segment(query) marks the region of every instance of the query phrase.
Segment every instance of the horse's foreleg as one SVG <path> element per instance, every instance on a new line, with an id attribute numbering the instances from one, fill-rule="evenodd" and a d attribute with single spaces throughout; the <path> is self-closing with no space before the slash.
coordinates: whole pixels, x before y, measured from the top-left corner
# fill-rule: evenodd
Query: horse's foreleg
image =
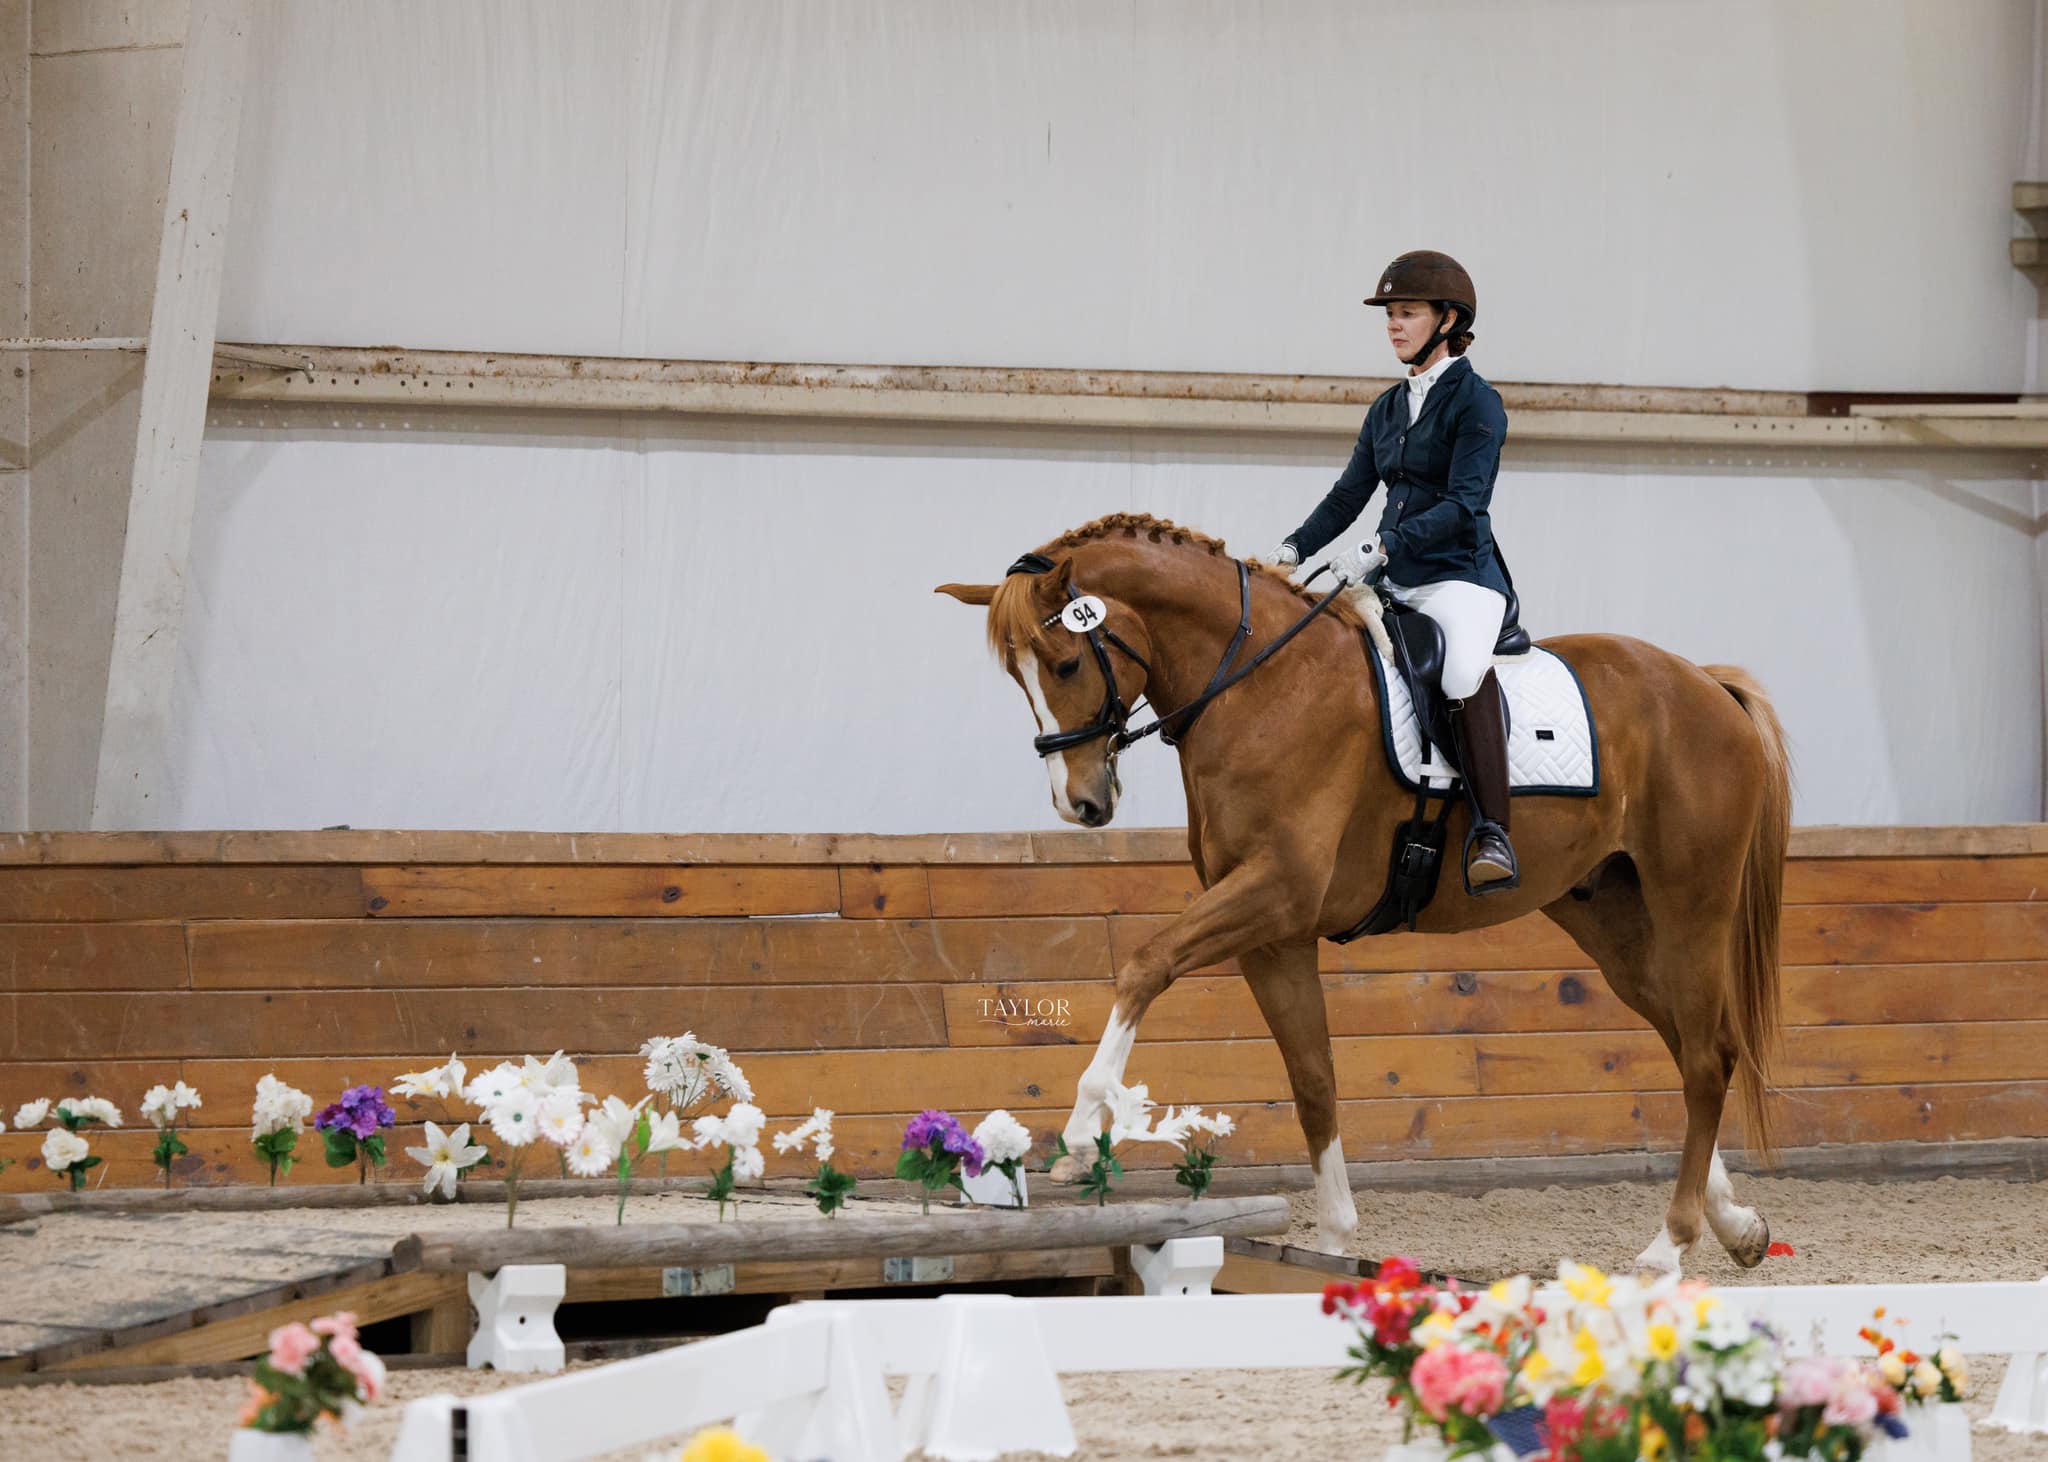
<path id="1" fill-rule="evenodd" d="M 1248 951 L 1240 957 L 1250 988 L 1281 1051 L 1315 1175 L 1319 1248 L 1326 1253 L 1347 1254 L 1358 1221 L 1338 1132 L 1335 1072 L 1314 942 Z"/>
<path id="2" fill-rule="evenodd" d="M 1079 1081 L 1075 1106 L 1062 1134 L 1068 1153 L 1049 1172 L 1055 1182 L 1075 1182 L 1085 1173 L 1112 1087 L 1122 1083 L 1140 1020 L 1151 1003 L 1182 973 L 1225 960 L 1294 932 L 1290 925 L 1314 918 L 1313 908 L 1304 916 L 1284 892 L 1285 879 L 1249 863 L 1231 871 L 1201 895 L 1157 935 L 1140 946 L 1117 972 L 1115 1003 L 1097 1050 Z"/>

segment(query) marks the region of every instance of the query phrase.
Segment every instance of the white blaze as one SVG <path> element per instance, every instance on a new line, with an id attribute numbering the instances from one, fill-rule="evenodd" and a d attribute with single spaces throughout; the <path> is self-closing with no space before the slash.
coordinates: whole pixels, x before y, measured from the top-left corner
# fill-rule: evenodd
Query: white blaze
<path id="1" fill-rule="evenodd" d="M 1040 670 L 1035 655 L 1027 651 L 1016 656 L 1019 677 L 1026 691 L 1040 734 L 1048 734 L 1061 729 L 1049 709 L 1039 678 Z M 1053 800 L 1057 813 L 1064 820 L 1078 824 L 1082 821 L 1068 799 L 1068 774 L 1066 752 L 1049 753 L 1042 758 L 1047 768 Z"/>

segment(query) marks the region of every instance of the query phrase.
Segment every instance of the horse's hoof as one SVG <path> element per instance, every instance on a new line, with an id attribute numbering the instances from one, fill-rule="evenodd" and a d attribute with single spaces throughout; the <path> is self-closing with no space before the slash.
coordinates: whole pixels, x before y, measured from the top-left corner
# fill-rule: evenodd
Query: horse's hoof
<path id="1" fill-rule="evenodd" d="M 1079 1160 L 1070 1154 L 1058 1157 L 1047 1174 L 1054 1184 L 1068 1185 L 1078 1183 L 1085 1175 L 1085 1170 Z"/>
<path id="2" fill-rule="evenodd" d="M 1729 1254 L 1739 1266 L 1745 1269 L 1755 1268 L 1765 1259 L 1770 1246 L 1770 1229 L 1767 1221 L 1759 1212 L 1738 1240 L 1725 1246 Z"/>
<path id="3" fill-rule="evenodd" d="M 1660 1231 L 1659 1235 L 1635 1260 L 1635 1272 L 1638 1278 L 1646 1283 L 1669 1277 L 1681 1276 L 1684 1250 L 1671 1239 L 1667 1231 Z"/>
<path id="4" fill-rule="evenodd" d="M 1323 1254 L 1341 1257 L 1349 1257 L 1351 1250 L 1351 1231 L 1347 1230 L 1340 1232 L 1319 1228 L 1315 1247 L 1315 1251 Z"/>

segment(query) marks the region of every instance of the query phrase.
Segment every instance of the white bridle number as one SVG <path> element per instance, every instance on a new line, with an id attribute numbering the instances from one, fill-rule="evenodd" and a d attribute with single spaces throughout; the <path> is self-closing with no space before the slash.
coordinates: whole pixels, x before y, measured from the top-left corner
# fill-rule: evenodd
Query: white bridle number
<path id="1" fill-rule="evenodd" d="M 1063 624 L 1075 633 L 1086 633 L 1100 626 L 1107 616 L 1102 600 L 1092 595 L 1088 595 L 1069 602 L 1062 611 L 1060 617 Z"/>

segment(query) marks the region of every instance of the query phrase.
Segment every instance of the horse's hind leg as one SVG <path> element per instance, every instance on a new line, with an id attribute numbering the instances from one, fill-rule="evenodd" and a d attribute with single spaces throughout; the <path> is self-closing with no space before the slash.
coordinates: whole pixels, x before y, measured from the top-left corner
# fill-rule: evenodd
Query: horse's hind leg
<path id="1" fill-rule="evenodd" d="M 1358 1221 L 1338 1132 L 1334 1064 L 1315 943 L 1249 950 L 1239 958 L 1253 994 L 1282 1054 L 1315 1176 L 1319 1248 L 1326 1253 L 1347 1254 Z"/>

